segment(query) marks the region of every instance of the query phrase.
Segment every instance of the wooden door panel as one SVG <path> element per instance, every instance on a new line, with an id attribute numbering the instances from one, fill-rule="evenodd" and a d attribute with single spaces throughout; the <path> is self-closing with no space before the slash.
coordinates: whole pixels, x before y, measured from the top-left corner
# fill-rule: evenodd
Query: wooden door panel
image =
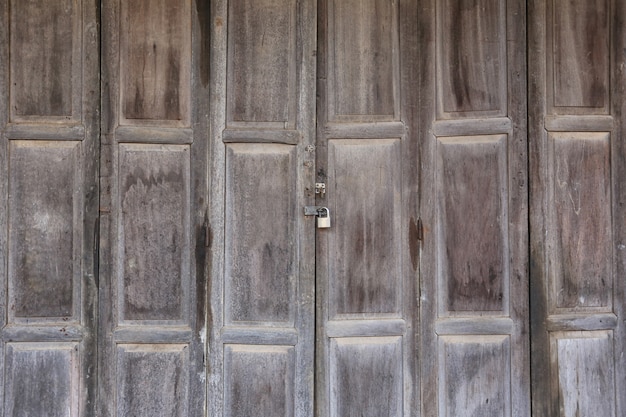
<path id="1" fill-rule="evenodd" d="M 421 100 L 419 136 L 422 152 L 421 209 L 424 231 L 420 286 L 421 300 L 422 413 L 429 416 L 530 416 L 529 376 L 528 301 L 527 153 L 525 87 L 525 2 L 516 0 L 483 0 L 479 1 L 421 1 L 423 12 L 418 23 L 422 29 L 420 78 Z"/>
<path id="2" fill-rule="evenodd" d="M 550 57 L 547 61 L 547 81 L 551 88 L 546 90 L 546 98 L 548 105 L 555 112 L 561 114 L 608 114 L 610 103 L 610 72 L 611 62 L 610 43 L 611 35 L 610 30 L 611 0 L 596 0 L 590 1 L 576 0 L 567 2 L 561 1 L 547 1 L 548 13 L 546 17 L 546 51 Z"/>
<path id="3" fill-rule="evenodd" d="M 295 348 L 291 346 L 268 346 L 245 344 L 230 344 L 225 346 L 225 372 L 224 376 L 225 385 L 224 415 L 228 417 L 258 415 L 284 417 L 293 416 L 296 403 L 296 396 L 294 381 L 296 377 L 295 366 Z"/>
<path id="4" fill-rule="evenodd" d="M 403 293 L 401 247 L 402 242 L 400 218 L 401 212 L 401 145 L 399 139 L 342 140 L 333 139 L 328 141 L 328 176 L 334 180 L 327 186 L 328 204 L 331 208 L 331 219 L 334 233 L 328 237 L 329 253 L 335 254 L 329 261 L 329 276 L 333 277 L 329 284 L 328 303 L 330 320 L 352 318 L 398 317 L 401 313 L 401 303 Z"/>
<path id="5" fill-rule="evenodd" d="M 451 335 L 439 337 L 439 355 L 438 359 L 440 376 L 438 389 L 439 393 L 439 408 L 441 416 L 507 416 L 516 414 L 511 412 L 511 385 L 510 338 L 506 336 L 478 336 L 474 335 L 466 336 Z"/>
<path id="6" fill-rule="evenodd" d="M 348 0 L 329 3 L 328 28 L 329 32 L 328 61 L 329 68 L 337 69 L 329 73 L 328 121 L 345 121 L 359 119 L 358 115 L 363 116 L 364 121 L 373 119 L 380 120 L 398 120 L 399 107 L 398 80 L 398 43 L 397 32 L 398 28 L 397 7 L 391 2 L 384 0 L 369 0 L 363 1 Z"/>
<path id="7" fill-rule="evenodd" d="M 11 321 L 26 321 L 30 318 L 78 317 L 80 302 L 80 258 L 82 234 L 80 230 L 74 230 L 73 225 L 80 221 L 82 214 L 82 200 L 79 193 L 82 186 L 82 175 L 80 167 L 81 147 L 79 141 L 46 141 L 12 140 L 9 146 L 9 213 L 13 215 L 9 228 L 9 271 L 8 294 L 11 307 L 8 312 Z"/>
<path id="8" fill-rule="evenodd" d="M 204 345 L 206 255 L 208 236 L 206 223 L 207 179 L 207 92 L 205 68 L 191 56 L 200 56 L 206 16 L 198 14 L 191 1 L 129 2 L 112 0 L 103 2 L 103 78 L 105 82 L 102 147 L 103 162 L 101 182 L 104 190 L 100 202 L 102 233 L 101 237 L 100 326 L 101 412 L 103 416 L 122 415 L 148 416 L 162 413 L 179 416 L 201 416 L 205 406 Z"/>
<path id="9" fill-rule="evenodd" d="M 81 415 L 77 401 L 77 397 L 81 390 L 81 384 L 79 374 L 79 344 L 73 342 L 25 343 L 6 343 L 6 352 L 5 375 L 10 383 L 5 386 L 6 398 L 4 405 L 4 415 L 10 416 L 17 415 L 44 415 L 57 417 Z"/>
<path id="10" fill-rule="evenodd" d="M 229 144 L 226 148 L 226 206 L 236 208 L 226 213 L 226 228 L 233 232 L 226 235 L 225 274 L 225 322 L 229 324 L 258 323 L 281 323 L 288 326 L 295 325 L 296 282 L 291 278 L 297 274 L 297 235 L 294 230 L 294 214 L 298 212 L 294 190 L 297 158 L 295 146 L 279 144 Z"/>
<path id="11" fill-rule="evenodd" d="M 118 200 L 119 224 L 119 259 L 124 261 L 117 264 L 118 323 L 146 320 L 162 320 L 187 322 L 189 314 L 189 291 L 190 223 L 189 208 L 190 145 L 119 144 L 119 183 L 121 196 Z"/>
<path id="12" fill-rule="evenodd" d="M 553 400 L 558 401 L 559 415 L 565 416 L 572 415 L 595 415 L 612 416 L 616 415 L 615 378 L 616 371 L 614 361 L 614 340 L 612 331 L 575 331 L 571 332 L 553 332 L 550 336 L 550 359 L 553 365 L 550 378 L 551 389 L 558 390 L 559 396 Z"/>
<path id="13" fill-rule="evenodd" d="M 230 81 L 227 86 L 230 100 L 227 101 L 228 125 L 253 122 L 279 126 L 283 124 L 291 129 L 295 127 L 296 112 L 294 98 L 297 89 L 296 82 L 296 1 L 270 0 L 247 0 L 229 3 L 228 77 Z"/>
<path id="14" fill-rule="evenodd" d="M 402 337 L 392 336 L 390 337 L 332 337 L 330 344 L 329 353 L 330 359 L 329 378 L 332 387 L 329 402 L 330 415 L 337 416 L 394 416 L 403 415 L 403 384 L 404 380 L 403 369 L 403 342 Z"/>
<path id="15" fill-rule="evenodd" d="M 118 344 L 116 363 L 118 371 L 116 383 L 117 415 L 122 416 L 146 416 L 163 415 L 181 417 L 189 416 L 188 401 L 189 389 L 188 385 L 190 381 L 187 376 L 190 363 L 189 350 L 187 344 Z"/>
<path id="16" fill-rule="evenodd" d="M 210 330 L 207 336 L 209 347 L 209 415 L 230 417 L 254 415 L 310 417 L 313 413 L 314 315 L 314 219 L 304 217 L 304 207 L 314 203 L 314 153 L 315 2 L 287 0 L 235 1 L 215 1 L 212 8 L 211 102 L 209 222 L 211 234 Z"/>
<path id="17" fill-rule="evenodd" d="M 0 229 L 0 265 L 1 359 L 2 410 L 7 415 L 92 416 L 95 412 L 96 380 L 95 376 L 96 288 L 95 236 L 97 232 L 98 160 L 99 56 L 96 8 L 94 4 L 78 1 L 62 1 L 48 4 L 40 1 L 0 1 Z"/>
<path id="18" fill-rule="evenodd" d="M 191 58 L 192 43 L 189 22 L 191 5 L 186 2 L 162 2 L 158 4 L 147 0 L 128 2 L 121 2 L 120 19 L 120 85 L 121 120 L 155 120 L 176 122 L 180 120 L 183 125 L 189 124 L 190 112 L 189 99 L 191 87 L 189 65 Z"/>
<path id="19" fill-rule="evenodd" d="M 317 349 L 316 396 L 318 416 L 415 416 L 419 383 L 415 365 L 416 290 L 419 240 L 417 224 L 417 172 L 418 160 L 414 113 L 417 90 L 412 88 L 412 73 L 417 63 L 414 47 L 416 3 L 412 2 L 364 1 L 328 1 L 319 2 L 318 89 L 317 181 L 326 183 L 326 194 L 317 198 L 317 204 L 330 208 L 332 228 L 317 230 Z"/>
<path id="20" fill-rule="evenodd" d="M 623 46 L 623 22 L 626 12 L 620 2 L 601 0 L 591 2 L 551 0 L 531 3 L 531 49 L 529 102 L 535 103 L 530 112 L 531 132 L 531 253 L 534 259 L 531 273 L 533 354 L 533 411 L 538 414 L 565 416 L 570 414 L 615 416 L 624 414 L 623 390 L 626 385 L 625 365 L 621 354 L 626 338 L 623 326 L 624 304 L 624 285 L 618 277 L 623 264 L 623 255 L 619 249 L 624 237 L 620 218 L 624 193 L 620 185 L 620 173 L 623 169 L 622 123 L 620 110 L 623 99 L 620 87 L 624 82 L 620 67 Z"/>
<path id="21" fill-rule="evenodd" d="M 10 73 L 12 88 L 10 112 L 13 120 L 31 119 L 36 122 L 44 118 L 62 118 L 80 122 L 81 83 L 80 78 L 81 30 L 81 6 L 70 0 L 63 0 L 47 7 L 41 7 L 41 1 L 10 1 Z"/>
<path id="22" fill-rule="evenodd" d="M 479 2 L 472 0 L 446 0 L 436 2 L 438 12 L 437 16 L 438 104 L 439 116 L 443 118 L 468 117 L 481 115 L 506 115 L 507 86 L 506 67 L 506 56 L 507 52 L 504 40 L 506 36 L 506 3 L 499 0 L 483 0 Z"/>
<path id="23" fill-rule="evenodd" d="M 439 315 L 450 316 L 479 313 L 483 315 L 506 315 L 509 303 L 509 269 L 507 259 L 508 245 L 507 210 L 508 185 L 507 176 L 507 145 L 508 139 L 506 135 L 439 137 L 437 142 L 438 156 L 437 179 L 438 194 L 435 208 L 439 211 L 437 232 L 439 245 L 438 256 L 441 260 L 441 269 L 439 275 L 440 304 Z M 481 213 L 480 218 L 468 222 L 468 216 L 474 213 Z"/>
<path id="24" fill-rule="evenodd" d="M 547 134 L 549 159 L 547 189 L 548 197 L 553 203 L 549 206 L 549 248 L 552 265 L 551 271 L 550 300 L 551 312 L 556 314 L 591 309 L 610 312 L 612 307 L 613 272 L 611 242 L 612 238 L 611 221 L 610 134 L 605 132 L 551 132 Z"/>

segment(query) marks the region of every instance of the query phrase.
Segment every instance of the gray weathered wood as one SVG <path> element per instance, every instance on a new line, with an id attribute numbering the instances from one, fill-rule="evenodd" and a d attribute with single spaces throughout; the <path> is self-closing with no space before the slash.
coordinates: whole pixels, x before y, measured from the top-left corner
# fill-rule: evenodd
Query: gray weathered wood
<path id="1" fill-rule="evenodd" d="M 0 403 L 5 415 L 95 416 L 97 390 L 96 341 L 97 278 L 96 245 L 98 185 L 99 79 L 99 39 L 96 3 L 80 1 L 64 1 L 49 3 L 2 0 L 0 4 L 0 131 L 0 264 L 1 336 L 2 340 L 0 366 L 2 370 Z"/>
<path id="2" fill-rule="evenodd" d="M 418 186 L 417 120 L 414 113 L 417 100 L 414 72 L 417 65 L 416 3 L 411 1 L 389 2 L 376 1 L 348 2 L 331 0 L 319 2 L 318 93 L 317 182 L 326 182 L 326 197 L 317 199 L 317 204 L 330 207 L 332 228 L 318 231 L 316 266 L 317 273 L 316 302 L 317 306 L 316 403 L 318 416 L 419 416 L 419 385 L 414 328 L 417 324 L 417 276 L 419 264 L 419 247 L 417 222 Z"/>
<path id="3" fill-rule="evenodd" d="M 101 416 L 124 415 L 145 416 L 159 414 L 182 416 L 202 416 L 206 405 L 204 353 L 206 303 L 206 254 L 209 245 L 206 215 L 208 197 L 207 174 L 208 81 L 204 50 L 207 46 L 208 9 L 191 1 L 125 2 L 105 0 L 102 7 L 103 95 L 102 175 L 100 261 L 100 318 L 99 365 L 102 372 L 99 383 L 99 410 Z"/>
<path id="4" fill-rule="evenodd" d="M 314 254 L 314 218 L 303 216 L 303 206 L 314 204 L 314 138 L 316 10 L 315 1 L 274 0 L 252 1 L 220 1 L 212 2 L 211 67 L 210 195 L 209 222 L 212 235 L 208 349 L 208 415 L 229 417 L 253 415 L 277 415 L 308 417 L 313 416 L 314 314 L 315 259 Z"/>
<path id="5" fill-rule="evenodd" d="M 512 409 L 513 404 L 510 400 L 512 388 L 511 379 L 511 344 L 509 336 L 444 336 L 439 338 L 439 354 L 438 358 L 439 372 L 439 416 L 457 416 L 461 417 L 480 416 L 498 417 L 503 416 L 517 416 L 519 410 Z"/>
<path id="6" fill-rule="evenodd" d="M 626 382 L 626 368 L 622 352 L 626 339 L 624 327 L 624 284 L 619 274 L 624 268 L 622 206 L 625 195 L 621 180 L 625 167 L 623 136 L 623 28 L 626 10 L 621 2 L 602 0 L 590 2 L 550 0 L 529 2 L 529 80 L 530 125 L 531 231 L 531 292 L 533 391 L 533 413 L 539 415 L 593 415 L 622 416 L 626 410 L 622 395 Z"/>
<path id="7" fill-rule="evenodd" d="M 479 2 L 472 0 L 437 0 L 437 33 L 438 90 L 439 118 L 455 118 L 455 114 L 466 116 L 484 114 L 505 116 L 507 95 L 506 58 L 507 51 L 506 44 L 506 4 L 499 0 L 487 0 Z"/>
<path id="8" fill-rule="evenodd" d="M 551 113 L 556 112 L 562 114 L 609 114 L 610 73 L 611 1 L 609 0 L 574 0 L 572 1 L 547 1 L 548 13 L 546 17 L 546 41 L 547 52 L 552 58 L 547 60 L 546 82 L 549 87 L 546 91 L 546 100 Z"/>
<path id="9" fill-rule="evenodd" d="M 528 235 L 525 29 L 525 2 L 517 0 L 469 1 L 444 1 L 420 0 L 420 62 L 424 64 L 419 68 L 421 169 L 420 212 L 424 227 L 424 236 L 421 269 L 420 339 L 422 392 L 421 409 L 424 416 L 472 415 L 530 416 L 530 356 L 528 332 Z"/>

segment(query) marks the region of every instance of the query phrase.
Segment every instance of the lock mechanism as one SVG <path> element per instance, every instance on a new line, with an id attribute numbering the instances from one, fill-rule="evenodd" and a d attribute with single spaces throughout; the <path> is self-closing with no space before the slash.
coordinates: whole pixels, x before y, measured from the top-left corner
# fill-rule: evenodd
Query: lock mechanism
<path id="1" fill-rule="evenodd" d="M 306 216 L 316 216 L 316 220 L 317 228 L 331 228 L 330 210 L 326 207 L 320 206 L 305 206 L 304 211 Z"/>

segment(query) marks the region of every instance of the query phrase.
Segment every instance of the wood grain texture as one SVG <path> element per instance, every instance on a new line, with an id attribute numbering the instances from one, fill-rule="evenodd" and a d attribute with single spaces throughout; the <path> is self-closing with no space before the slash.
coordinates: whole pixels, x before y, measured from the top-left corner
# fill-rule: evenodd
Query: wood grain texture
<path id="1" fill-rule="evenodd" d="M 398 120 L 399 96 L 397 89 L 399 84 L 398 73 L 397 3 L 375 0 L 358 1 L 354 0 L 330 1 L 331 18 L 329 20 L 329 71 L 330 89 L 328 115 L 329 120 L 349 120 L 354 119 L 364 121 L 373 119 Z"/>
<path id="2" fill-rule="evenodd" d="M 80 254 L 82 231 L 80 227 L 82 204 L 80 193 L 81 187 L 80 159 L 81 151 L 80 142 L 49 142 L 15 141 L 10 145 L 9 158 L 10 165 L 9 182 L 10 195 L 9 204 L 10 221 L 9 228 L 9 273 L 10 317 L 65 318 L 79 319 L 75 315 L 79 307 L 80 281 Z"/>
<path id="3" fill-rule="evenodd" d="M 188 367 L 189 358 L 188 347 L 184 345 L 119 345 L 117 362 L 119 371 L 117 389 L 117 415 L 144 417 L 159 415 L 177 417 L 184 417 L 188 415 L 188 405 L 186 401 L 189 381 L 185 376 L 185 371 Z"/>
<path id="4" fill-rule="evenodd" d="M 440 337 L 440 362 L 442 378 L 439 382 L 440 397 L 439 410 L 439 415 L 460 417 L 479 416 L 491 417 L 517 415 L 511 410 L 510 395 L 510 339 L 506 336 L 474 336 L 470 337 L 456 336 Z"/>
<path id="5" fill-rule="evenodd" d="M 437 3 L 439 12 L 438 30 L 438 70 L 440 75 L 439 106 L 445 119 L 444 113 L 460 113 L 473 114 L 487 112 L 506 116 L 507 60 L 507 46 L 504 40 L 506 32 L 506 0 L 445 0 Z"/>
<path id="6" fill-rule="evenodd" d="M 297 261 L 296 242 L 295 203 L 296 150 L 294 146 L 265 144 L 234 144 L 227 147 L 226 174 L 226 206 L 230 208 L 226 214 L 225 304 L 226 322 L 294 322 L 295 280 Z"/>
<path id="7" fill-rule="evenodd" d="M 229 2 L 228 41 L 229 52 L 227 90 L 228 122 L 281 122 L 293 128 L 295 121 L 295 105 L 297 101 L 296 78 L 295 23 L 296 4 L 294 0 L 246 0 Z"/>
<path id="8" fill-rule="evenodd" d="M 293 347 L 277 346 L 264 346 L 226 345 L 225 350 L 225 417 L 243 417 L 255 415 L 286 417 L 294 415 L 294 380 L 295 374 L 294 365 L 295 353 Z"/>
<path id="9" fill-rule="evenodd" d="M 549 46 L 553 49 L 548 64 L 552 72 L 548 85 L 553 93 L 553 107 L 573 107 L 596 108 L 607 111 L 609 106 L 611 52 L 610 47 L 610 30 L 611 2 L 607 0 L 567 0 L 550 0 L 551 12 L 548 18 Z"/>
<path id="10" fill-rule="evenodd" d="M 414 1 L 330 1 L 318 1 L 318 104 L 316 181 L 327 183 L 326 197 L 317 199 L 317 205 L 329 206 L 333 220 L 332 228 L 318 231 L 316 250 L 317 299 L 316 414 L 321 417 L 351 415 L 415 416 L 420 414 L 420 384 L 416 338 L 418 311 L 417 275 L 421 260 L 418 221 L 420 166 L 417 111 L 420 91 L 415 73 L 419 67 L 417 18 L 420 6 Z"/>
<path id="11" fill-rule="evenodd" d="M 332 254 L 329 273 L 332 277 L 329 292 L 330 316 L 356 314 L 371 316 L 386 314 L 397 315 L 400 311 L 402 289 L 402 270 L 400 254 L 401 236 L 400 220 L 401 208 L 400 140 L 329 140 L 329 170 L 333 182 L 327 185 L 332 218 L 335 224 L 332 235 L 329 239 L 329 249 Z"/>
<path id="12" fill-rule="evenodd" d="M 420 0 L 420 62 L 425 64 L 418 69 L 420 94 L 419 117 L 419 141 L 421 148 L 420 214 L 424 228 L 420 270 L 420 351 L 425 359 L 421 361 L 421 416 L 467 415 L 530 416 L 530 363 L 528 295 L 528 139 L 526 127 L 526 2 L 518 0 L 452 1 Z M 459 364 L 447 377 L 443 361 L 447 353 L 440 343 L 442 339 L 460 341 L 452 355 Z M 468 264 L 474 272 L 480 263 L 485 272 L 474 288 L 469 283 L 450 275 L 449 265 L 455 265 L 460 277 L 470 277 Z M 482 351 L 484 356 L 476 362 L 479 366 L 466 366 L 462 358 Z M 473 381 L 481 372 L 486 383 Z M 505 339 L 508 348 L 500 347 Z"/>
<path id="13" fill-rule="evenodd" d="M 174 0 L 163 0 L 156 2 L 144 0 L 129 2 L 121 2 L 120 70 L 122 81 L 120 93 L 122 109 L 122 117 L 128 120 L 137 119 L 154 120 L 189 121 L 190 89 L 191 32 L 189 22 L 191 14 L 189 2 L 182 2 Z"/>
<path id="14" fill-rule="evenodd" d="M 206 58 L 209 34 L 208 9 L 190 0 L 180 1 L 163 0 L 130 2 L 103 0 L 101 4 L 102 104 L 100 227 L 99 251 L 100 255 L 98 354 L 99 386 L 98 416 L 158 414 L 201 417 L 206 407 L 205 346 L 206 338 L 207 256 L 211 239 L 207 218 L 208 190 L 208 92 Z"/>
<path id="15" fill-rule="evenodd" d="M 615 372 L 613 357 L 613 336 L 610 332 L 586 332 L 556 333 L 552 335 L 551 350 L 551 356 L 554 368 L 552 384 L 558 395 L 560 416 L 589 415 L 615 416 L 615 398 L 620 395 L 615 392 L 614 376 Z"/>
<path id="16" fill-rule="evenodd" d="M 6 416 L 26 416 L 37 415 L 55 417 L 79 417 L 79 396 L 78 373 L 79 363 L 78 346 L 74 343 L 9 343 L 6 348 L 6 367 L 7 383 L 4 388 L 6 393 L 6 398 L 3 409 Z"/>
<path id="17" fill-rule="evenodd" d="M 189 278 L 189 166 L 189 147 L 182 145 L 121 145 L 120 150 L 120 190 L 121 234 L 120 257 L 123 263 L 119 278 L 123 303 L 121 320 L 182 320 L 186 318 Z"/>
<path id="18" fill-rule="evenodd" d="M 623 54 L 624 44 L 623 28 L 626 12 L 622 2 L 604 1 L 556 1 L 530 1 L 529 6 L 529 103 L 535 103 L 530 107 L 531 231 L 531 321 L 532 359 L 533 413 L 539 415 L 623 415 L 626 409 L 620 394 L 613 395 L 626 387 L 626 369 L 622 352 L 625 341 L 623 319 L 625 298 L 623 282 L 617 279 L 616 270 L 623 270 L 623 230 L 620 219 L 624 197 L 620 177 L 624 169 L 623 126 L 623 76 L 620 63 L 614 60 Z"/>
<path id="19" fill-rule="evenodd" d="M 508 194 L 507 137 L 501 135 L 493 136 L 446 138 L 439 138 L 437 145 L 439 149 L 439 166 L 437 175 L 439 184 L 438 201 L 440 216 L 439 255 L 442 265 L 440 278 L 442 289 L 443 304 L 448 312 L 506 311 L 508 299 L 508 251 L 507 208 Z"/>
<path id="20" fill-rule="evenodd" d="M 314 205 L 315 162 L 314 141 L 315 117 L 316 1 L 275 0 L 241 1 L 218 0 L 211 3 L 211 58 L 210 101 L 209 210 L 208 223 L 211 234 L 211 247 L 207 259 L 210 266 L 207 339 L 208 399 L 206 414 L 214 416 L 273 415 L 304 417 L 313 415 L 314 350 L 315 218 L 303 216 L 303 206 Z M 233 365 L 237 375 L 224 371 Z M 280 374 L 285 369 L 289 369 L 288 375 Z"/>
<path id="21" fill-rule="evenodd" d="M 383 338 L 379 337 L 370 338 L 341 338 L 332 340 L 330 350 L 330 376 L 331 380 L 330 405 L 330 417 L 359 417 L 402 416 L 403 395 L 402 390 L 402 339 L 398 337 Z"/>
<path id="22" fill-rule="evenodd" d="M 81 86 L 75 82 L 74 76 L 80 74 L 80 58 L 75 52 L 80 51 L 80 37 L 77 30 L 81 8 L 78 1 L 64 0 L 43 6 L 37 0 L 11 1 L 11 62 L 11 97 L 12 101 L 11 112 L 14 117 L 27 116 L 62 116 L 70 118 L 74 115 L 73 90 L 80 92 Z"/>
<path id="23" fill-rule="evenodd" d="M 590 307 L 603 307 L 610 308 L 613 283 L 612 275 L 611 224 L 611 206 L 610 137 L 608 133 L 549 133 L 548 138 L 552 154 L 551 170 L 552 174 L 549 196 L 552 228 L 551 229 L 553 249 L 548 252 L 552 268 L 553 280 L 551 301 L 553 309 L 568 309 Z"/>

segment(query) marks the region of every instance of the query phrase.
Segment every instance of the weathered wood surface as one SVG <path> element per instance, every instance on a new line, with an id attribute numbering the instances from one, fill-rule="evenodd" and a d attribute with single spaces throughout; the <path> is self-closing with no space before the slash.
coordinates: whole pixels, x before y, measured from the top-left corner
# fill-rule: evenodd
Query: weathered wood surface
<path id="1" fill-rule="evenodd" d="M 420 345 L 422 390 L 421 409 L 423 416 L 530 416 L 528 277 L 526 86 L 526 47 L 525 2 L 516 0 L 464 1 L 420 0 L 420 47 L 419 88 L 421 92 L 418 135 L 421 148 L 420 214 L 424 225 L 424 238 L 420 274 Z"/>
<path id="2" fill-rule="evenodd" d="M 99 408 L 101 416 L 123 415 L 146 416 L 156 415 L 202 416 L 206 406 L 204 351 L 205 347 L 207 228 L 207 173 L 208 83 L 205 60 L 208 31 L 208 9 L 191 1 L 129 2 L 107 0 L 102 3 L 103 98 L 102 173 L 100 260 L 99 385 Z"/>
<path id="3" fill-rule="evenodd" d="M 211 231 L 209 328 L 208 332 L 208 415 L 230 417 L 254 415 L 309 417 L 313 415 L 314 350 L 315 218 L 303 216 L 303 206 L 314 204 L 314 168 L 316 2 L 288 0 L 236 1 L 221 0 L 212 3 L 211 29 L 210 162 L 209 226 Z"/>
<path id="4" fill-rule="evenodd" d="M 624 83 L 623 64 L 625 7 L 622 2 L 600 0 L 588 2 L 551 0 L 529 2 L 529 80 L 530 125 L 531 231 L 531 278 L 533 397 L 533 414 L 556 416 L 583 415 L 623 416 L 626 411 L 623 392 L 626 386 L 626 364 L 623 354 L 626 338 L 624 326 L 624 248 L 623 204 L 625 195 L 621 179 L 624 171 L 623 116 Z"/>
<path id="5" fill-rule="evenodd" d="M 414 416 L 419 414 L 419 377 L 415 352 L 419 351 L 414 330 L 417 323 L 417 277 L 419 265 L 419 247 L 417 222 L 418 186 L 417 120 L 415 110 L 418 99 L 414 72 L 418 65 L 416 27 L 417 3 L 410 1 L 391 2 L 375 0 L 361 2 L 331 0 L 319 2 L 318 19 L 318 81 L 317 182 L 326 182 L 326 197 L 317 199 L 317 205 L 329 206 L 333 224 L 332 228 L 318 231 L 316 266 L 317 341 L 316 350 L 316 404 L 319 416 Z"/>
<path id="6" fill-rule="evenodd" d="M 95 416 L 97 388 L 96 359 L 97 276 L 96 247 L 98 190 L 99 76 L 99 37 L 96 5 L 92 2 L 64 1 L 49 3 L 2 0 L 0 4 L 0 227 L 0 326 L 1 410 L 6 415 Z"/>

